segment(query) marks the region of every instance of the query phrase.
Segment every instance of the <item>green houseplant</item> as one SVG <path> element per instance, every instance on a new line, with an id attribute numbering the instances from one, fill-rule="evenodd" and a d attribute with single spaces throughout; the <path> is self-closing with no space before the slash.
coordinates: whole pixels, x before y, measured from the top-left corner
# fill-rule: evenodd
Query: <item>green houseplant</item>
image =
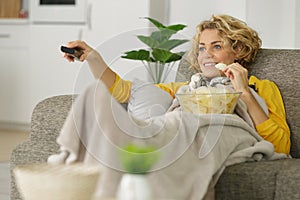
<path id="1" fill-rule="evenodd" d="M 171 52 L 174 48 L 189 41 L 185 39 L 172 39 L 171 37 L 179 31 L 184 29 L 187 26 L 183 24 L 177 24 L 166 26 L 154 19 L 149 17 L 145 17 L 145 19 L 149 20 L 157 29 L 148 36 L 138 35 L 137 38 L 149 47 L 147 49 L 143 49 L 128 51 L 124 53 L 125 55 L 121 56 L 122 58 L 142 61 L 154 83 L 159 83 L 164 82 L 167 76 L 168 76 L 176 61 L 180 60 L 185 52 Z"/>

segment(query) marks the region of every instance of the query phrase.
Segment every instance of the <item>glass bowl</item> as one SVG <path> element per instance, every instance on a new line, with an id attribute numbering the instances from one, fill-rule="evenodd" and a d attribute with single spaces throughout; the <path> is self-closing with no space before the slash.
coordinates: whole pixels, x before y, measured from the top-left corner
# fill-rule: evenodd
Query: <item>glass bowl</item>
<path id="1" fill-rule="evenodd" d="M 219 92 L 217 93 L 178 93 L 177 92 L 176 97 L 181 105 L 185 111 L 190 112 L 194 114 L 231 114 L 233 113 L 236 106 L 239 98 L 241 94 L 241 92 Z"/>

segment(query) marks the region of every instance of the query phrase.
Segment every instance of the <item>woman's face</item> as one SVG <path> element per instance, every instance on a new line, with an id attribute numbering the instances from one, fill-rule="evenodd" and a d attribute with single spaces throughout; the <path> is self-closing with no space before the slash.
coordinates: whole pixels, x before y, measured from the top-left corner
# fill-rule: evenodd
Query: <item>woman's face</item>
<path id="1" fill-rule="evenodd" d="M 221 39 L 218 35 L 216 29 L 205 29 L 202 33 L 200 37 L 198 57 L 197 59 L 200 66 L 202 72 L 206 77 L 211 78 L 219 76 L 224 76 L 224 74 L 219 70 L 215 67 L 216 64 L 221 63 L 228 65 L 233 63 L 235 59 L 235 52 L 234 52 L 228 47 L 229 48 L 224 47 Z"/>

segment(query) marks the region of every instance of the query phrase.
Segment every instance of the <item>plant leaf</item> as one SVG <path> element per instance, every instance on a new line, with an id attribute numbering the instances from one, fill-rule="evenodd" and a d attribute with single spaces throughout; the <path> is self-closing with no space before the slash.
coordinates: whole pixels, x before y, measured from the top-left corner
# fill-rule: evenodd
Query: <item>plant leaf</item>
<path id="1" fill-rule="evenodd" d="M 167 63 L 179 60 L 181 59 L 183 54 L 180 53 L 182 52 L 176 53 L 174 53 L 167 50 L 154 48 L 152 54 L 155 60 L 158 61 L 162 62 L 163 63 Z"/>
<path id="2" fill-rule="evenodd" d="M 168 29 L 173 30 L 177 32 L 184 29 L 186 26 L 187 25 L 181 24 L 174 24 L 176 25 L 172 25 L 165 27 Z"/>
<path id="3" fill-rule="evenodd" d="M 160 29 L 166 28 L 167 27 L 158 21 L 152 18 L 148 17 L 144 17 L 144 18 L 149 20 L 153 25 Z"/>
<path id="4" fill-rule="evenodd" d="M 135 60 L 139 60 L 152 61 L 150 57 L 150 52 L 146 50 L 141 49 L 141 50 L 136 51 L 136 50 L 125 52 L 126 55 L 120 57 L 123 58 Z"/>
<path id="5" fill-rule="evenodd" d="M 170 50 L 176 47 L 189 41 L 190 40 L 176 39 L 171 39 L 173 40 L 168 40 L 156 46 L 156 47 L 161 49 Z"/>
<path id="6" fill-rule="evenodd" d="M 167 29 L 163 29 L 161 30 L 152 32 L 150 37 L 156 40 L 160 43 L 167 41 L 172 35 L 176 33 L 176 31 Z"/>
<path id="7" fill-rule="evenodd" d="M 158 46 L 159 44 L 159 42 L 154 38 L 150 36 L 144 36 L 140 35 L 138 36 L 137 36 L 140 41 L 141 41 L 148 46 L 152 48 L 154 48 Z"/>
<path id="8" fill-rule="evenodd" d="M 174 53 L 170 51 L 172 49 L 188 41 L 189 40 L 175 39 L 170 39 L 172 35 L 177 33 L 180 30 L 184 29 L 187 25 L 178 24 L 166 26 L 154 19 L 149 17 L 143 17 L 148 20 L 152 23 L 152 24 L 158 28 L 158 30 L 152 32 L 150 36 L 145 36 L 141 35 L 137 36 L 139 40 L 148 46 L 148 50 L 142 49 L 125 52 L 125 55 L 121 56 L 122 58 L 152 62 L 156 62 L 160 61 L 162 63 L 167 63 L 179 60 L 185 52 Z"/>

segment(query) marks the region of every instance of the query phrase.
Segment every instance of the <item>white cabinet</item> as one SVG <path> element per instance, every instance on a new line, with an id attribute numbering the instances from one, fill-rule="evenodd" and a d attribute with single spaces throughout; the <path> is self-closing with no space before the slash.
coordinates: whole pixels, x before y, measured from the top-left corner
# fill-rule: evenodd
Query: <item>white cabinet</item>
<path id="1" fill-rule="evenodd" d="M 30 116 L 29 104 L 30 100 L 29 79 L 30 76 L 29 71 L 30 66 L 29 65 L 29 28 L 27 24 L 21 25 L 0 25 L 0 95 L 0 122 L 11 122 L 24 123 L 29 122 Z"/>
<path id="2" fill-rule="evenodd" d="M 73 87 L 82 63 L 69 63 L 63 58 L 63 54 L 60 50 L 60 46 L 71 40 L 81 39 L 83 26 L 75 25 L 37 25 L 26 23 L 10 25 L 8 23 L 0 25 L 0 108 L 0 124 L 6 127 L 13 127 L 17 125 L 29 125 L 33 109 L 38 102 L 50 96 L 62 94 L 69 94 L 73 93 Z"/>
<path id="3" fill-rule="evenodd" d="M 43 25 L 38 25 L 32 24 L 30 27 L 30 34 L 31 38 L 30 43 L 30 88 L 32 92 L 31 94 L 30 105 L 31 109 L 40 101 L 51 96 L 63 94 L 72 94 L 74 85 L 79 71 L 82 64 L 81 62 L 70 63 L 65 59 L 63 58 L 63 54 L 60 50 L 60 47 L 70 41 L 81 39 L 82 29 L 83 27 L 79 25 L 51 25 L 47 24 Z"/>

